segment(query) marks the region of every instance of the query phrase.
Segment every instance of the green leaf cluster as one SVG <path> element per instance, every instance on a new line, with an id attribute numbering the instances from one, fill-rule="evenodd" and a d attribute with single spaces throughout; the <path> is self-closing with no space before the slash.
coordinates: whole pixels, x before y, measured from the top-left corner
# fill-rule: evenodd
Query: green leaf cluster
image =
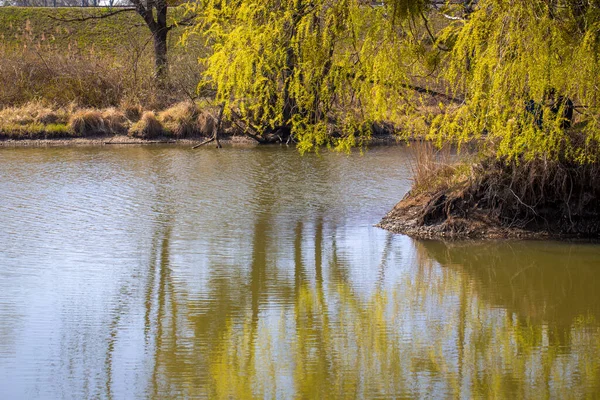
<path id="1" fill-rule="evenodd" d="M 599 148 L 598 101 L 600 78 L 600 66 L 598 57 L 600 32 L 600 5 L 596 2 L 573 0 L 480 0 L 476 11 L 460 26 L 448 27 L 444 35 L 454 35 L 455 44 L 448 58 L 448 67 L 443 73 L 448 82 L 452 82 L 452 89 L 464 97 L 464 105 L 437 117 L 429 134 L 439 143 L 451 141 L 461 144 L 484 137 L 483 145 L 501 157 L 511 159 L 526 159 L 543 158 L 584 163 L 597 162 Z M 571 100 L 575 105 L 577 124 L 570 129 L 565 129 L 565 109 L 568 105 L 561 98 Z M 535 112 L 527 109 L 527 104 L 535 104 Z"/>
<path id="2" fill-rule="evenodd" d="M 425 1 L 401 0 L 375 5 L 359 0 L 206 0 L 194 6 L 203 21 L 187 34 L 200 33 L 214 50 L 207 58 L 200 60 L 206 65 L 205 80 L 199 84 L 215 88 L 217 101 L 226 105 L 226 110 L 235 110 L 260 131 L 281 126 L 290 126 L 301 151 L 314 151 L 323 145 L 343 150 L 359 145 L 370 135 L 372 124 L 379 121 L 396 121 L 414 110 L 413 92 L 406 89 L 411 73 L 418 73 L 421 67 L 414 58 L 422 54 L 422 44 L 410 31 L 405 17 L 425 7 Z"/>
<path id="3" fill-rule="evenodd" d="M 228 114 L 234 110 L 259 132 L 283 126 L 290 127 L 302 152 L 328 146 L 343 150 L 362 144 L 377 123 L 388 122 L 406 136 L 415 133 L 428 136 L 439 144 L 454 143 L 460 146 L 474 141 L 505 159 L 558 159 L 583 163 L 597 162 L 600 146 L 598 99 L 600 83 L 600 2 L 593 0 L 487 0 L 441 3 L 429 0 L 392 0 L 377 2 L 358 0 L 203 0 L 189 6 L 201 21 L 186 33 L 201 35 L 213 51 L 200 61 L 207 67 L 200 86 L 215 89 L 217 102 L 225 104 Z M 569 128 L 566 119 L 571 101 L 575 104 L 575 125 Z M 454 100 L 440 102 L 428 88 Z"/>

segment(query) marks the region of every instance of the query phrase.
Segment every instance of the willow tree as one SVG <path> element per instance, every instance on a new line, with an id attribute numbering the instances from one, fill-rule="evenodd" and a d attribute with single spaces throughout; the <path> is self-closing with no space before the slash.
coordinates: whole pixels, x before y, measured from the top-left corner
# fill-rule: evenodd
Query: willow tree
<path id="1" fill-rule="evenodd" d="M 478 144 L 480 151 L 478 160 L 465 166 L 438 171 L 431 179 L 424 179 L 420 198 L 416 191 L 405 201 L 400 202 L 382 222 L 382 226 L 395 231 L 417 235 L 477 235 L 492 232 L 497 226 L 570 235 L 598 236 L 600 232 L 600 133 L 598 101 L 600 78 L 600 3 L 596 1 L 572 0 L 480 0 L 466 19 L 452 19 L 453 23 L 437 35 L 436 42 L 449 50 L 443 74 L 450 89 L 465 99 L 460 105 L 447 108 L 433 120 L 429 136 L 439 143 Z M 579 113 L 572 121 L 573 108 Z M 509 229 L 504 235 L 517 232 Z"/>
<path id="2" fill-rule="evenodd" d="M 464 105 L 438 117 L 430 134 L 440 143 L 450 141 L 461 143 L 485 136 L 485 146 L 494 150 L 500 158 L 529 160 L 541 158 L 593 164 L 598 161 L 600 137 L 598 105 L 600 78 L 600 3 L 596 1 L 578 0 L 481 0 L 468 20 L 453 24 L 441 37 L 453 45 L 446 74 L 448 81 L 456 83 L 453 89 L 465 96 Z M 573 101 L 579 116 L 576 129 L 565 129 L 566 107 L 570 107 Z M 527 104 L 536 104 L 534 111 Z"/>
<path id="3" fill-rule="evenodd" d="M 212 47 L 213 53 L 203 61 L 207 67 L 203 84 L 215 87 L 218 100 L 263 130 L 286 126 L 299 138 L 301 150 L 309 150 L 329 142 L 344 147 L 355 144 L 367 134 L 373 121 L 432 122 L 418 107 L 418 94 L 428 93 L 427 86 L 444 84 L 446 90 L 465 100 L 458 106 L 442 107 L 429 132 L 439 143 L 454 142 L 462 143 L 484 136 L 500 157 L 564 157 L 582 162 L 596 161 L 598 137 L 597 89 L 599 80 L 598 47 L 600 12 L 598 2 L 589 0 L 483 0 L 477 1 L 391 0 L 377 3 L 361 0 L 204 0 L 192 6 L 203 22 L 193 30 L 201 32 Z M 561 100 L 570 99 L 578 106 L 581 135 L 566 130 Z M 447 22 L 431 24 L 428 19 L 440 8 Z M 458 14 L 452 12 L 458 2 L 463 8 Z M 527 111 L 527 103 L 535 104 L 535 112 Z M 415 93 L 415 82 L 425 87 Z"/>
<path id="4" fill-rule="evenodd" d="M 206 64 L 205 79 L 201 84 L 215 88 L 217 101 L 225 105 L 226 113 L 238 113 L 259 131 L 288 130 L 297 140 L 300 151 L 310 151 L 324 144 L 343 149 L 359 144 L 370 134 L 371 123 L 382 121 L 395 121 L 414 110 L 414 90 L 410 88 L 411 75 L 423 73 L 420 63 L 414 63 L 415 56 L 423 53 L 421 40 L 407 16 L 422 13 L 428 8 L 425 0 L 397 0 L 376 5 L 360 0 L 205 0 L 191 7 L 203 22 L 188 33 L 201 33 L 213 49 L 212 54 L 201 62 Z"/>

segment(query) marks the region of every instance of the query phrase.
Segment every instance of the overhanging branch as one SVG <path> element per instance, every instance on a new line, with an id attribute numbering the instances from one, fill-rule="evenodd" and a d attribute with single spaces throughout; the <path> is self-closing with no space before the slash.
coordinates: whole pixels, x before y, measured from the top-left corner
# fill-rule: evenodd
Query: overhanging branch
<path id="1" fill-rule="evenodd" d="M 121 13 L 130 12 L 134 12 L 137 10 L 134 8 L 123 8 L 121 9 L 98 15 L 91 15 L 83 17 L 77 18 L 65 18 L 55 17 L 51 15 L 47 15 L 50 19 L 62 22 L 82 22 L 90 20 L 107 18 Z"/>

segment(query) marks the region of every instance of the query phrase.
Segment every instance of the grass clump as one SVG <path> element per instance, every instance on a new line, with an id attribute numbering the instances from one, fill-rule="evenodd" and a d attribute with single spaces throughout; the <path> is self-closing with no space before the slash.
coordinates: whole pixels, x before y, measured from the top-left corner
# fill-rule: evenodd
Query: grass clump
<path id="1" fill-rule="evenodd" d="M 165 133 L 163 126 L 157 117 L 155 113 L 151 111 L 146 111 L 142 116 L 139 121 L 132 125 L 128 133 L 130 136 L 145 139 L 154 139 L 164 135 Z"/>
<path id="2" fill-rule="evenodd" d="M 108 133 L 102 114 L 99 110 L 88 109 L 84 109 L 75 112 L 71 115 L 68 124 L 69 128 L 74 135 L 81 137 L 103 134 Z"/>
<path id="3" fill-rule="evenodd" d="M 51 137 L 64 136 L 71 136 L 66 124 L 69 111 L 63 108 L 54 109 L 39 102 L 31 102 L 19 107 L 6 107 L 0 111 L 0 138 L 7 139 L 41 139 Z"/>
<path id="4" fill-rule="evenodd" d="M 197 135 L 199 131 L 198 120 L 200 113 L 198 106 L 191 102 L 181 102 L 159 113 L 158 118 L 164 127 L 165 133 L 176 138 L 184 138 Z"/>
<path id="5" fill-rule="evenodd" d="M 115 135 L 121 135 L 126 134 L 131 123 L 124 112 L 118 110 L 114 108 L 109 108 L 102 111 L 102 118 L 104 122 L 105 127 L 108 132 Z"/>

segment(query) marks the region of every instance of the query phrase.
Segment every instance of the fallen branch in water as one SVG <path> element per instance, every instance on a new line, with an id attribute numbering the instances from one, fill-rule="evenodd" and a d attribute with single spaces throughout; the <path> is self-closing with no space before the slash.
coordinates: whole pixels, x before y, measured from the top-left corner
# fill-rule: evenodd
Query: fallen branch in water
<path id="1" fill-rule="evenodd" d="M 196 149 L 202 146 L 212 142 L 215 141 L 215 137 L 214 136 L 199 144 L 192 147 L 192 149 Z"/>
<path id="2" fill-rule="evenodd" d="M 103 142 L 104 145 L 125 145 L 146 144 L 171 144 L 178 143 L 174 140 L 168 140 L 166 141 L 138 141 L 118 142 L 113 142 L 109 141 L 107 142 Z"/>

